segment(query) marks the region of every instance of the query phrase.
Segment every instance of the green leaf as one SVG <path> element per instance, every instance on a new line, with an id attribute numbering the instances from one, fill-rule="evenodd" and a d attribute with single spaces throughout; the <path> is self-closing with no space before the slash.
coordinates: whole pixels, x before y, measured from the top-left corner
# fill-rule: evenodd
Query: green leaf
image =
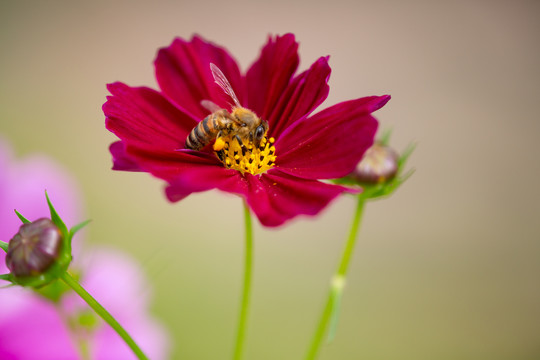
<path id="1" fill-rule="evenodd" d="M 100 320 L 99 318 L 93 310 L 87 309 L 88 310 L 82 312 L 78 314 L 77 321 L 78 324 L 89 331 L 91 331 L 97 328 L 100 324 Z"/>
<path id="2" fill-rule="evenodd" d="M 412 143 L 404 150 L 402 154 L 398 160 L 398 167 L 401 171 L 403 169 L 409 157 L 415 149 L 416 148 L 416 144 L 414 143 Z"/>
<path id="3" fill-rule="evenodd" d="M 46 298 L 56 303 L 60 301 L 62 295 L 69 291 L 71 289 L 62 281 L 56 279 L 42 287 L 34 289 L 37 293 Z"/>
<path id="4" fill-rule="evenodd" d="M 6 242 L 0 241 L 0 248 L 6 252 L 8 251 L 8 243 Z"/>
<path id="5" fill-rule="evenodd" d="M 16 214 L 22 222 L 26 224 L 26 223 L 30 223 L 31 222 L 27 219 L 15 209 L 16 210 L 14 210 Z"/>
<path id="6" fill-rule="evenodd" d="M 89 219 L 87 220 L 82 222 L 74 226 L 70 229 L 70 236 L 72 237 L 73 235 L 84 227 L 92 221 L 93 220 Z"/>
<path id="7" fill-rule="evenodd" d="M 12 281 L 12 277 L 11 274 L 0 274 L 0 280 Z"/>
<path id="8" fill-rule="evenodd" d="M 48 196 L 47 191 L 45 191 L 45 193 L 50 212 L 52 222 L 60 229 L 63 234 L 65 238 L 68 238 L 69 234 L 66 226 L 54 208 Z"/>
<path id="9" fill-rule="evenodd" d="M 385 146 L 389 146 L 390 136 L 391 138 L 392 130 L 390 129 L 384 130 L 381 136 L 376 142 L 381 144 Z"/>

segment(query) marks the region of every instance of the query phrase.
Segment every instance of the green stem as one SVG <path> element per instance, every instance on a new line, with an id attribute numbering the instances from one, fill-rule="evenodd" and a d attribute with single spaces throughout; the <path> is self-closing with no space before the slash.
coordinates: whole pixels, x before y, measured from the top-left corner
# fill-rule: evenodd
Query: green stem
<path id="1" fill-rule="evenodd" d="M 359 230 L 365 202 L 365 198 L 364 198 L 361 193 L 358 197 L 358 201 L 357 206 L 348 239 L 344 250 L 342 256 L 338 270 L 336 274 L 338 276 L 345 277 L 347 272 L 350 261 L 354 248 L 356 241 L 357 235 Z"/>
<path id="2" fill-rule="evenodd" d="M 366 200 L 361 193 L 358 197 L 358 202 L 347 242 L 343 251 L 339 265 L 334 275 L 325 305 L 315 332 L 307 355 L 306 360 L 314 360 L 318 354 L 322 340 L 327 329 L 331 318 L 334 326 L 337 319 L 337 311 L 339 308 L 341 297 L 345 283 L 348 268 L 353 252 L 362 217 L 365 201 Z"/>
<path id="3" fill-rule="evenodd" d="M 248 205 L 244 203 L 245 235 L 245 246 L 244 275 L 244 279 L 238 325 L 235 348 L 233 358 L 235 360 L 239 360 L 242 358 L 243 346 L 245 337 L 249 306 L 252 273 L 253 251 L 253 236 L 251 216 Z"/>
<path id="4" fill-rule="evenodd" d="M 67 272 L 64 272 L 61 277 L 63 281 L 77 293 L 100 317 L 112 327 L 131 349 L 139 360 L 148 360 L 147 356 L 143 352 L 136 343 L 126 331 L 102 305 L 98 302 Z"/>

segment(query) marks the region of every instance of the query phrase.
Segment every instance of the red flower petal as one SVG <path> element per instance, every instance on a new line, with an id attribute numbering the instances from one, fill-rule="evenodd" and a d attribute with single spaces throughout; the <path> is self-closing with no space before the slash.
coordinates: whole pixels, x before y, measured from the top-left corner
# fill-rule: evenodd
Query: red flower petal
<path id="1" fill-rule="evenodd" d="M 274 171 L 271 173 L 267 173 L 259 178 L 254 176 L 247 176 L 249 183 L 249 191 L 247 201 L 260 221 L 263 226 L 278 226 L 300 214 L 309 215 L 316 215 L 332 200 L 345 191 L 353 191 L 353 190 L 340 186 L 328 184 L 314 180 L 303 179 L 288 175 L 278 171 Z"/>
<path id="2" fill-rule="evenodd" d="M 374 96 L 340 103 L 322 111 L 309 118 L 304 118 L 291 125 L 277 140 L 275 145 L 277 158 L 276 165 L 284 172 L 307 179 L 322 179 L 339 178 L 352 172 L 366 150 L 372 145 L 375 133 L 378 125 L 376 119 L 369 114 L 380 108 L 389 100 L 391 96 Z"/>
<path id="3" fill-rule="evenodd" d="M 210 100 L 225 108 L 229 108 L 228 104 L 233 102 L 224 93 L 214 81 L 210 68 L 210 63 L 217 65 L 229 81 L 240 101 L 244 98 L 243 80 L 237 64 L 225 49 L 208 42 L 195 35 L 190 43 L 177 37 L 169 47 L 160 49 L 154 62 L 157 81 L 163 92 L 171 99 L 198 119 L 202 119 L 210 113 L 200 105 L 202 100 Z"/>
<path id="4" fill-rule="evenodd" d="M 302 117 L 309 115 L 313 110 L 325 100 L 328 95 L 329 87 L 327 83 L 331 70 L 328 64 L 328 57 L 321 57 L 306 71 L 295 77 L 284 92 L 268 119 L 269 123 L 269 135 L 276 137 L 290 125 Z"/>
<path id="5" fill-rule="evenodd" d="M 109 150 L 111 152 L 113 159 L 113 165 L 112 170 L 134 171 L 143 171 L 136 162 L 132 159 L 126 154 L 125 145 L 122 141 L 116 141 L 110 145 Z"/>
<path id="6" fill-rule="evenodd" d="M 157 151 L 154 149 L 149 150 L 127 145 L 125 150 L 128 157 L 134 162 L 138 164 L 140 168 L 149 173 L 170 183 L 177 181 L 182 178 L 188 178 L 191 171 L 196 171 L 200 168 L 216 168 L 216 171 L 224 171 L 226 170 L 215 156 L 207 153 L 189 150 L 169 151 Z M 195 177 L 193 181 L 199 181 Z"/>
<path id="7" fill-rule="evenodd" d="M 173 181 L 169 185 L 165 190 L 167 198 L 172 202 L 180 201 L 189 195 L 194 192 L 200 192 L 216 188 L 228 192 L 232 192 L 238 194 L 244 193 L 245 184 L 241 181 L 241 174 L 235 170 L 226 169 L 222 167 L 212 166 L 194 166 L 186 169 Z"/>
<path id="8" fill-rule="evenodd" d="M 172 150 L 184 147 L 186 137 L 196 124 L 195 120 L 181 111 L 164 98 L 160 93 L 146 87 L 133 88 L 121 83 L 114 83 L 107 86 L 112 95 L 107 98 L 107 102 L 103 106 L 103 110 L 106 116 L 106 127 L 114 133 L 128 145 L 157 150 Z"/>
<path id="9" fill-rule="evenodd" d="M 298 45 L 293 34 L 286 34 L 275 38 L 270 37 L 268 42 L 262 50 L 259 59 L 251 66 L 246 75 L 247 85 L 247 107 L 253 111 L 259 116 L 264 119 L 268 119 L 271 113 L 275 107 L 283 92 L 287 87 L 298 66 L 299 60 L 297 51 Z"/>

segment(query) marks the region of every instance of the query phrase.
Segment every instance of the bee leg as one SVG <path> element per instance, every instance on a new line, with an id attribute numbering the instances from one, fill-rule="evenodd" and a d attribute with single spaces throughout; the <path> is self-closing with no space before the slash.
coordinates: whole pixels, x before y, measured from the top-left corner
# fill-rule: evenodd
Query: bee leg
<path id="1" fill-rule="evenodd" d="M 245 146 L 242 141 L 238 134 L 237 134 L 235 135 L 234 136 L 234 137 L 238 142 L 241 147 L 245 147 Z"/>
<path id="2" fill-rule="evenodd" d="M 222 150 L 225 145 L 225 142 L 222 137 L 222 132 L 220 131 L 217 135 L 216 140 L 213 146 L 214 151 L 218 151 Z"/>

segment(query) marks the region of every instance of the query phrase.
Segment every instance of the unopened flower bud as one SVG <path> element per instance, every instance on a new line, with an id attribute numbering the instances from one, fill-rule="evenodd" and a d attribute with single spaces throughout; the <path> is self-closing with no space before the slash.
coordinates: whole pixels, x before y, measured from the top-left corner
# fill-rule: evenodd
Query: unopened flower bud
<path id="1" fill-rule="evenodd" d="M 47 271 L 60 255 L 63 240 L 61 232 L 55 224 L 49 219 L 42 218 L 33 222 L 24 224 L 20 228 L 18 233 L 13 237 L 9 243 L 6 259 L 6 264 L 14 277 L 26 277 L 39 275 Z"/>
<path id="2" fill-rule="evenodd" d="M 372 184 L 376 184 L 385 182 L 395 177 L 399 169 L 398 163 L 399 159 L 399 155 L 391 148 L 385 145 L 379 144 L 376 143 L 366 151 L 364 156 L 357 166 L 354 172 L 349 176 L 353 179 L 361 183 Z"/>

